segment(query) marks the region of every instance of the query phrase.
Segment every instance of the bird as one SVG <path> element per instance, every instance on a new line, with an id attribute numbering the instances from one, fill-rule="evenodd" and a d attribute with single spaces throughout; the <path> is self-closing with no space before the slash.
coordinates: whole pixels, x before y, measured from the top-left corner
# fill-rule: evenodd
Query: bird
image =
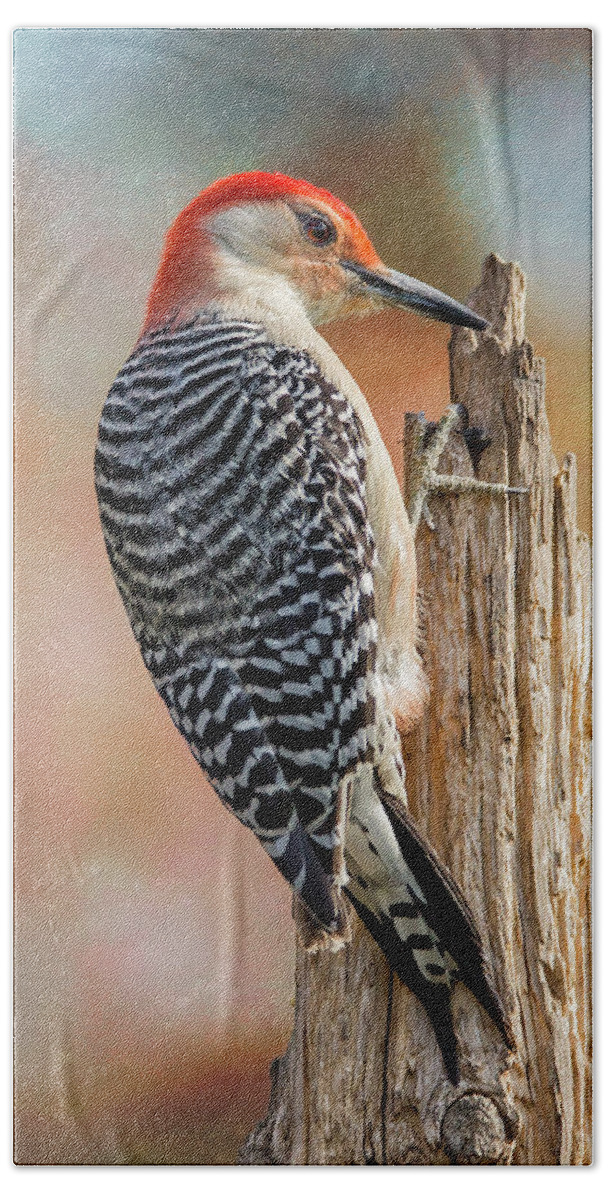
<path id="1" fill-rule="evenodd" d="M 428 1014 L 451 1083 L 460 1081 L 459 1057 L 451 1004 L 455 983 L 465 984 L 510 1046 L 509 1027 L 472 914 L 459 888 L 410 818 L 400 734 L 417 725 L 429 699 L 418 643 L 416 562 L 413 533 L 392 463 L 364 394 L 318 329 L 337 318 L 357 318 L 394 306 L 481 332 L 488 322 L 437 289 L 385 266 L 356 215 L 328 190 L 277 172 L 251 171 L 214 181 L 184 208 L 168 230 L 137 343 L 109 391 L 101 416 L 95 454 L 95 482 L 101 522 L 111 568 L 146 667 L 174 723 L 223 804 L 255 835 L 291 888 L 298 935 L 307 951 L 340 950 L 352 936 L 354 909 L 382 951 L 396 977 L 415 994 Z"/>

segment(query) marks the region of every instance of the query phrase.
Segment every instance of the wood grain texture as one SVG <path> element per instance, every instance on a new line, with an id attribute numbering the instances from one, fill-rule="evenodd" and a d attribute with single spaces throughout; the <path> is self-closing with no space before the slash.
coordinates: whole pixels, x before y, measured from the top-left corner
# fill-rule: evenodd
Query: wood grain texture
<path id="1" fill-rule="evenodd" d="M 452 400 L 466 405 L 470 421 L 493 438 L 479 461 L 478 478 L 529 488 L 527 496 L 431 495 L 429 505 L 434 531 L 422 519 L 417 535 L 422 649 L 432 697 L 425 719 L 404 743 L 409 803 L 415 820 L 454 875 L 473 909 L 518 1046 L 510 1059 L 492 1023 L 461 984 L 456 987 L 453 1006 L 462 1068 L 462 1081 L 455 1089 L 447 1080 L 427 1016 L 415 998 L 392 975 L 382 955 L 358 920 L 352 944 L 340 953 L 309 956 L 297 948 L 295 1028 L 285 1056 L 273 1064 L 270 1110 L 242 1148 L 240 1162 L 287 1164 L 453 1163 L 584 1164 L 591 1160 L 590 825 L 590 554 L 588 541 L 577 529 L 575 460 L 568 454 L 560 470 L 554 460 L 545 408 L 544 366 L 524 336 L 525 279 L 519 267 L 489 256 L 470 305 L 492 321 L 488 333 L 455 330 L 450 347 Z M 474 475 L 472 460 L 461 433 L 453 432 L 438 466 L 441 474 Z M 423 418 L 407 414 L 405 425 L 405 473 Z"/>

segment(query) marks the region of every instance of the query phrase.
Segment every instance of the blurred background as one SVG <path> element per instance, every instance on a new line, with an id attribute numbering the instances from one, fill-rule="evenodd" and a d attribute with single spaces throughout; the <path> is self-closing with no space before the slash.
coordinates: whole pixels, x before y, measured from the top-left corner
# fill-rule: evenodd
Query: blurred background
<path id="1" fill-rule="evenodd" d="M 15 34 L 16 328 L 16 1157 L 19 1162 L 228 1162 L 267 1105 L 269 1060 L 286 1048 L 293 1013 L 293 939 L 288 892 L 256 841 L 223 810 L 176 732 L 146 673 L 111 577 L 96 512 L 92 467 L 97 422 L 108 387 L 136 341 L 166 227 L 185 204 L 216 177 L 249 169 L 279 170 L 331 189 L 358 213 L 384 261 L 465 301 L 488 251 L 519 260 L 528 278 L 528 334 L 547 364 L 548 405 L 555 452 L 578 456 L 580 527 L 589 529 L 591 442 L 590 338 L 591 192 L 590 34 L 584 30 L 286 30 L 30 29 Z M 449 399 L 448 329 L 396 311 L 323 331 L 368 395 L 399 472 L 402 413 L 409 409 L 437 418 Z"/>

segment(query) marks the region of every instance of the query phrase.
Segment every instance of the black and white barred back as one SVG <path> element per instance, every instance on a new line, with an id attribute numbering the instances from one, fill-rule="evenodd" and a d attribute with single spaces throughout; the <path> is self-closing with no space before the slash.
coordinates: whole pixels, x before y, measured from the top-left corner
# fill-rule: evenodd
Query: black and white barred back
<path id="1" fill-rule="evenodd" d="M 102 412 L 95 463 L 95 477 L 104 535 L 115 577 L 145 662 L 173 720 L 224 803 L 255 833 L 289 883 L 323 927 L 334 931 L 340 922 L 334 880 L 336 846 L 344 839 L 351 899 L 399 977 L 415 991 L 429 1013 L 451 1078 L 459 1076 L 449 1002 L 453 981 L 462 978 L 505 1034 L 501 1005 L 487 978 L 480 941 L 465 902 L 407 816 L 383 790 L 377 772 L 386 731 L 375 668 L 377 633 L 373 595 L 374 542 L 365 497 L 366 458 L 362 430 L 351 406 L 305 351 L 273 345 L 261 325 L 209 316 L 174 330 L 163 329 L 143 337 L 116 379 Z M 338 794 L 342 781 L 360 768 L 373 787 L 355 784 L 348 830 L 340 830 Z M 395 749 L 395 768 L 403 770 L 399 750 Z"/>
<path id="2" fill-rule="evenodd" d="M 332 927 L 337 917 L 327 884 L 336 838 L 334 808 L 339 779 L 373 753 L 375 624 L 372 575 L 374 546 L 365 506 L 365 458 L 358 421 L 349 403 L 328 383 L 306 353 L 272 346 L 262 328 L 248 323 L 208 319 L 171 332 L 161 331 L 142 338 L 112 387 L 101 418 L 95 468 L 102 523 L 112 567 L 145 662 L 177 726 L 223 800 L 259 838 L 285 876 L 324 925 Z"/>

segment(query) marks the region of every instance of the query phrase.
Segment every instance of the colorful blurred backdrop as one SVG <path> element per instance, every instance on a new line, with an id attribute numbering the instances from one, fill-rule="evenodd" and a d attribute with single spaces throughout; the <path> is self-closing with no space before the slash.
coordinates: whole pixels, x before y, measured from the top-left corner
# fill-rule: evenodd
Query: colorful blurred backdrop
<path id="1" fill-rule="evenodd" d="M 555 451 L 578 454 L 582 528 L 590 521 L 591 37 L 586 30 L 295 30 L 29 29 L 15 35 L 16 241 L 16 1156 L 19 1163 L 228 1162 L 267 1104 L 269 1061 L 286 1047 L 293 1009 L 293 939 L 288 892 L 255 840 L 224 812 L 177 733 L 146 674 L 111 577 L 96 511 L 92 469 L 96 426 L 106 392 L 137 336 L 165 230 L 180 209 L 215 177 L 249 169 L 280 170 L 331 189 L 357 211 L 385 262 L 465 300 L 489 251 L 519 260 L 528 277 L 528 332 L 547 364 L 548 401 Z M 447 328 L 396 312 L 328 328 L 327 336 L 367 393 L 399 471 L 402 413 L 414 409 L 436 418 L 448 400 Z"/>

